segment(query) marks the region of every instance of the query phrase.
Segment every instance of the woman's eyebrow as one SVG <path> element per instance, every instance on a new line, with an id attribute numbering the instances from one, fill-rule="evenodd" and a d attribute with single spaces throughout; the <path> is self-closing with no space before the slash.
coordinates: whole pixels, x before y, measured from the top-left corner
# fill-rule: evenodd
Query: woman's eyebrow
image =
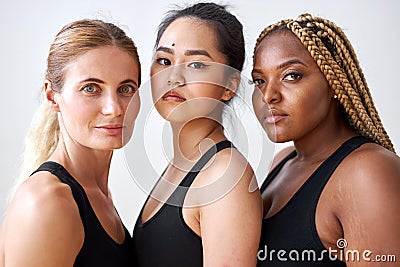
<path id="1" fill-rule="evenodd" d="M 183 53 L 187 56 L 199 55 L 203 55 L 209 57 L 211 59 L 213 59 L 209 53 L 205 50 L 198 49 L 194 49 L 192 50 L 185 50 L 185 53 Z"/>
<path id="2" fill-rule="evenodd" d="M 288 66 L 298 64 L 302 65 L 306 67 L 308 66 L 303 62 L 297 59 L 292 59 L 287 61 L 286 61 L 280 64 L 275 68 L 278 69 L 282 69 Z"/>

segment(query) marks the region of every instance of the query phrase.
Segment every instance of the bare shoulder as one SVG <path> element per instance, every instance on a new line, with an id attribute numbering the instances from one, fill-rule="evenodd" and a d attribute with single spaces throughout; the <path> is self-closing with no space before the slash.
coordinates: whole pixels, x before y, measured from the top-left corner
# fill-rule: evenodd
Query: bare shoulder
<path id="1" fill-rule="evenodd" d="M 348 174 L 350 181 L 356 182 L 359 180 L 366 182 L 369 178 L 384 180 L 400 180 L 400 158 L 394 153 L 374 143 L 367 143 L 354 151 L 345 158 L 339 168 L 344 172 Z"/>
<path id="2" fill-rule="evenodd" d="M 252 168 L 244 156 L 236 149 L 232 148 L 228 148 L 219 152 L 213 157 L 201 171 L 191 187 L 191 195 L 195 199 L 199 201 L 210 203 L 222 198 L 229 199 L 225 197 L 228 195 L 235 199 L 248 198 L 253 192 L 257 191 L 256 195 L 260 194 L 259 193 L 257 182 Z"/>
<path id="3" fill-rule="evenodd" d="M 42 172 L 38 172 L 33 175 L 22 183 L 17 190 L 10 205 L 10 212 L 24 210 L 24 216 L 32 215 L 35 216 L 39 210 L 42 216 L 47 212 L 51 212 L 52 215 L 66 213 L 67 216 L 69 212 L 78 209 L 73 199 L 71 190 L 69 186 L 63 183 L 56 177 L 50 173 L 44 171 Z"/>
<path id="4" fill-rule="evenodd" d="M 367 248 L 376 253 L 395 253 L 398 257 L 400 254 L 400 241 L 398 238 L 400 231 L 398 224 L 400 217 L 399 209 L 400 205 L 400 160 L 397 155 L 376 144 L 369 143 L 363 145 L 359 148 L 348 155 L 338 167 L 332 177 L 334 187 L 332 187 L 332 197 L 336 200 L 331 202 L 334 205 L 333 210 L 343 229 L 344 235 L 349 244 L 348 249 L 354 249 Z"/>
<path id="5" fill-rule="evenodd" d="M 394 191 L 400 192 L 400 159 L 397 155 L 386 149 L 374 143 L 368 143 L 363 145 L 348 155 L 342 162 L 335 171 L 332 177 L 334 180 L 344 199 L 351 197 L 359 198 L 363 195 L 371 197 L 369 198 Z"/>
<path id="6" fill-rule="evenodd" d="M 9 261 L 23 261 L 23 259 L 19 259 L 18 255 L 26 253 L 26 258 L 37 259 L 39 264 L 44 262 L 43 261 L 56 263 L 63 267 L 63 262 L 69 262 L 78 252 L 83 243 L 84 234 L 78 208 L 73 198 L 71 190 L 68 186 L 59 181 L 58 178 L 47 172 L 38 172 L 22 183 L 16 192 L 11 202 L 4 221 L 4 239 L 7 249 L 6 253 Z M 54 259 L 58 257 L 63 257 L 71 256 L 69 259 Z M 36 266 L 33 259 L 30 266 Z M 52 257 L 47 256 L 52 252 L 55 252 Z M 59 253 L 62 249 L 64 247 L 65 252 Z"/>
<path id="7" fill-rule="evenodd" d="M 374 143 L 368 143 L 363 145 L 348 155 L 338 167 L 333 175 L 336 186 L 344 202 L 355 201 L 354 203 L 361 203 L 361 200 L 365 200 L 366 203 L 371 203 L 372 200 L 378 203 L 385 201 L 390 201 L 391 203 L 398 202 L 396 205 L 400 206 L 400 200 L 398 192 L 400 192 L 400 159 L 397 155 L 386 149 Z M 348 209 L 341 209 L 345 211 Z M 345 204 L 349 207 L 352 206 Z"/>
<path id="8" fill-rule="evenodd" d="M 256 257 L 260 236 L 262 216 L 262 202 L 253 171 L 246 159 L 237 149 L 225 149 L 216 154 L 214 161 L 202 175 L 202 177 L 210 182 L 201 198 L 204 202 L 198 204 L 204 204 L 199 207 L 200 236 L 202 237 L 205 266 L 255 266 Z M 207 173 L 213 176 L 212 180 L 208 177 L 204 177 Z"/>
<path id="9" fill-rule="evenodd" d="M 236 149 L 232 148 L 228 148 L 218 152 L 213 159 L 210 160 L 210 161 L 203 170 L 202 180 L 207 183 L 212 183 L 220 179 L 229 179 L 229 181 L 244 182 L 250 182 L 254 175 L 253 170 L 245 157 Z"/>

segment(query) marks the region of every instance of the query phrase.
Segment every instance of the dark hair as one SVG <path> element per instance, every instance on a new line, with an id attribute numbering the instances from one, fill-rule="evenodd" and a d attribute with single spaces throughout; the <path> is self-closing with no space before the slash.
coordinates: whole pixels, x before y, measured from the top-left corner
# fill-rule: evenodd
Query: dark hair
<path id="1" fill-rule="evenodd" d="M 205 23 L 214 29 L 217 36 L 216 42 L 219 51 L 226 56 L 227 61 L 227 65 L 240 71 L 242 70 L 245 58 L 245 49 L 243 33 L 243 27 L 236 17 L 226 10 L 227 6 L 214 3 L 209 3 L 205 2 L 203 3 L 198 3 L 188 7 L 180 9 L 170 10 L 163 19 L 158 28 L 155 46 L 156 48 L 162 35 L 170 24 L 177 19 L 187 17 L 197 19 Z"/>

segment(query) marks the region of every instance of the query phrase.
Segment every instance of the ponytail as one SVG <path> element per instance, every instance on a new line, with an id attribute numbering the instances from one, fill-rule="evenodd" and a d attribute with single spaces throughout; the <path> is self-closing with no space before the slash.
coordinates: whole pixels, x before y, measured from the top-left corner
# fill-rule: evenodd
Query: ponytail
<path id="1" fill-rule="evenodd" d="M 57 117 L 57 112 L 51 109 L 49 105 L 44 100 L 38 109 L 35 113 L 30 128 L 26 137 L 22 164 L 19 175 L 10 194 L 11 198 L 13 196 L 18 186 L 24 181 L 43 163 L 47 160 L 54 151 L 58 143 L 59 137 L 59 125 Z"/>

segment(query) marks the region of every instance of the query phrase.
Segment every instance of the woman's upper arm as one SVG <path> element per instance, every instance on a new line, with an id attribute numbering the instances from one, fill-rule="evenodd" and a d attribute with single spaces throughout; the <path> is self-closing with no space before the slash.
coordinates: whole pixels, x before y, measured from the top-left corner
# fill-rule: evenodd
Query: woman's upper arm
<path id="1" fill-rule="evenodd" d="M 27 180 L 18 190 L 7 212 L 3 227 L 4 240 L 5 266 L 10 267 L 30 266 L 34 267 L 59 266 L 72 266 L 79 251 L 83 243 L 84 233 L 78 209 L 73 199 L 71 190 L 60 183 L 45 183 Z"/>
<path id="2" fill-rule="evenodd" d="M 382 155 L 377 153 L 373 155 L 363 155 L 353 162 L 352 169 L 348 171 L 347 183 L 343 185 L 344 191 L 342 206 L 344 207 L 338 217 L 342 225 L 347 245 L 345 249 L 345 254 L 358 253 L 361 261 L 347 261 L 347 266 L 368 266 L 368 264 L 376 264 L 380 256 L 388 257 L 393 254 L 398 261 L 400 259 L 400 159 L 394 155 Z M 385 262 L 385 266 L 395 266 L 395 262 Z M 365 258 L 363 253 L 367 253 Z"/>
<path id="3" fill-rule="evenodd" d="M 255 266 L 260 237 L 262 217 L 262 204 L 259 190 L 252 189 L 255 178 L 251 167 L 246 163 L 246 167 L 240 172 L 230 166 L 243 166 L 244 159 L 239 157 L 233 160 L 221 179 L 233 179 L 238 173 L 241 177 L 234 187 L 222 197 L 216 201 L 200 208 L 200 223 L 203 246 L 204 258 L 204 266 Z"/>

